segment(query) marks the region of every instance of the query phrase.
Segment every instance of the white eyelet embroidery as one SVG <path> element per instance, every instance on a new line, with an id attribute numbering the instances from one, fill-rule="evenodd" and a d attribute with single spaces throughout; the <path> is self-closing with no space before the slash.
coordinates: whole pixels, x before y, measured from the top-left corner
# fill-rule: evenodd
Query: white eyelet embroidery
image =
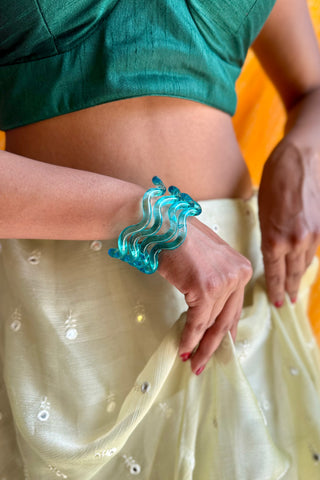
<path id="1" fill-rule="evenodd" d="M 43 422 L 48 420 L 50 416 L 50 402 L 48 402 L 48 400 L 46 396 L 45 396 L 41 398 L 40 410 L 37 416 L 38 419 Z"/>
<path id="2" fill-rule="evenodd" d="M 26 467 L 24 465 L 24 480 L 30 480 L 30 476 L 28 472 Z"/>
<path id="3" fill-rule="evenodd" d="M 95 240 L 91 242 L 90 247 L 93 251 L 100 251 L 102 247 L 102 242 L 98 240 Z"/>
<path id="4" fill-rule="evenodd" d="M 139 464 L 134 460 L 132 456 L 128 456 L 124 455 L 122 457 L 125 461 L 125 465 L 127 466 L 129 470 L 132 475 L 139 475 L 141 472 L 141 468 Z"/>
<path id="5" fill-rule="evenodd" d="M 299 374 L 299 369 L 295 367 L 290 367 L 289 370 L 290 370 L 290 374 L 294 376 L 298 376 Z"/>
<path id="6" fill-rule="evenodd" d="M 171 407 L 170 408 L 166 402 L 162 402 L 158 404 L 162 412 L 168 420 L 169 417 L 170 418 L 173 412 L 173 409 Z"/>
<path id="7" fill-rule="evenodd" d="M 39 250 L 33 250 L 28 258 L 29 263 L 33 265 L 36 265 L 40 263 L 41 251 Z"/>
<path id="8" fill-rule="evenodd" d="M 248 356 L 250 349 L 250 344 L 247 339 L 242 340 L 244 341 L 240 341 L 236 343 L 236 348 L 238 352 L 238 358 L 240 362 L 246 359 Z"/>
<path id="9" fill-rule="evenodd" d="M 24 480 L 30 480 L 30 477 L 29 472 L 28 472 L 26 467 L 24 465 Z"/>
<path id="10" fill-rule="evenodd" d="M 306 343 L 306 346 L 310 349 L 314 349 L 316 345 L 316 341 L 314 337 L 312 340 Z"/>
<path id="11" fill-rule="evenodd" d="M 107 456 L 110 457 L 116 454 L 117 450 L 118 449 L 114 447 L 114 448 L 109 449 L 105 449 L 99 452 L 96 452 L 95 454 L 95 458 L 99 458 L 100 459 Z"/>
<path id="12" fill-rule="evenodd" d="M 313 453 L 313 458 L 314 462 L 318 464 L 320 461 L 320 454 L 316 452 Z"/>
<path id="13" fill-rule="evenodd" d="M 149 392 L 151 388 L 151 384 L 150 383 L 146 381 L 147 382 L 144 382 L 141 386 L 141 392 L 143 393 L 147 393 Z"/>
<path id="14" fill-rule="evenodd" d="M 52 465 L 48 465 L 48 467 L 51 471 L 55 473 L 57 477 L 59 477 L 63 479 L 67 479 L 68 477 L 67 475 L 63 473 L 58 469 L 57 468 L 56 466 Z"/>
<path id="15" fill-rule="evenodd" d="M 135 317 L 136 321 L 138 324 L 142 324 L 145 322 L 146 318 L 144 306 L 141 304 L 137 304 L 134 308 Z"/>
<path id="16" fill-rule="evenodd" d="M 20 309 L 21 308 L 17 308 L 12 314 L 10 318 L 11 322 L 10 327 L 14 332 L 18 332 L 20 329 L 22 324 L 21 319 L 22 321 L 22 315 Z"/>
<path id="17" fill-rule="evenodd" d="M 193 451 L 189 448 L 185 446 L 180 449 L 180 450 L 183 457 L 186 462 L 189 466 L 190 471 L 193 471 L 195 466 L 195 459 Z"/>
<path id="18" fill-rule="evenodd" d="M 115 410 L 116 406 L 115 395 L 114 393 L 110 393 L 107 397 L 107 404 L 106 409 L 107 413 L 111 413 Z"/>
<path id="19" fill-rule="evenodd" d="M 70 309 L 70 311 L 67 319 L 65 322 L 65 335 L 68 340 L 74 340 L 78 337 L 77 324 L 77 319 L 72 316 L 72 313 Z"/>

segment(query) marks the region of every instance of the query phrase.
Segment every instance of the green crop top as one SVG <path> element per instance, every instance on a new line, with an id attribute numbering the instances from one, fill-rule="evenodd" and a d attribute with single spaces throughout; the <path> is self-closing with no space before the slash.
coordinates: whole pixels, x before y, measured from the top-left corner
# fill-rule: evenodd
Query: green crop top
<path id="1" fill-rule="evenodd" d="M 232 115 L 236 106 L 235 82 L 239 74 L 249 47 L 261 29 L 276 0 L 16 0 L 0 0 L 0 129 L 6 130 L 102 103 L 126 98 L 149 95 L 160 95 L 190 99 L 215 107 Z"/>

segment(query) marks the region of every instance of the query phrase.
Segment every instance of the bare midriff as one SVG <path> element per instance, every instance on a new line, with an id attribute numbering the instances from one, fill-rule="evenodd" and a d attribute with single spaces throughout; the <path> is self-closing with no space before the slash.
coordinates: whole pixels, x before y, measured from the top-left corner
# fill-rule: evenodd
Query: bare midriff
<path id="1" fill-rule="evenodd" d="M 240 151 L 229 115 L 209 106 L 188 100 L 165 97 L 140 97 L 135 99 L 121 100 L 96 106 L 21 127 L 7 132 L 7 150 L 34 159 L 49 163 L 98 173 L 135 183 L 147 188 L 151 186 L 151 180 L 154 175 L 159 176 L 167 186 L 173 184 L 199 200 L 214 198 L 249 198 L 252 192 L 249 173 Z"/>

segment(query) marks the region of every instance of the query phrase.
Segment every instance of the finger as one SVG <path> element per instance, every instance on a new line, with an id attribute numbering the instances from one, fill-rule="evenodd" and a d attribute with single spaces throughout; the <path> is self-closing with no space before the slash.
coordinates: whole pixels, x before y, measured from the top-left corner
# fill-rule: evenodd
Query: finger
<path id="1" fill-rule="evenodd" d="M 285 287 L 285 274 L 286 270 L 285 261 L 285 256 L 282 252 L 278 253 L 268 251 L 263 251 L 263 255 L 265 271 L 266 286 L 269 299 L 276 307 L 281 307 L 283 303 L 284 299 Z"/>
<path id="2" fill-rule="evenodd" d="M 198 305 L 193 307 L 189 307 L 187 314 L 187 319 L 181 338 L 179 349 L 179 354 L 182 360 L 184 361 L 189 359 L 193 351 L 198 344 L 207 329 L 210 325 L 211 315 L 211 304 L 209 308 L 202 305 Z"/>
<path id="3" fill-rule="evenodd" d="M 318 246 L 318 244 L 319 243 L 315 242 L 307 249 L 306 254 L 306 268 L 308 268 L 312 262 L 313 259 L 316 254 Z"/>
<path id="4" fill-rule="evenodd" d="M 306 267 L 306 256 L 304 251 L 297 254 L 293 253 L 287 254 L 286 259 L 286 269 L 285 290 L 289 294 L 292 304 L 296 302 L 299 287 L 301 279 Z"/>
<path id="5" fill-rule="evenodd" d="M 197 347 L 205 332 L 214 322 L 217 317 L 220 313 L 224 306 L 228 297 L 227 293 L 224 297 L 217 297 L 214 301 L 212 298 L 204 297 L 200 300 L 198 304 L 194 306 L 189 306 L 187 314 L 187 319 L 181 338 L 179 349 L 179 354 L 182 360 L 185 361 L 189 359 L 194 349 Z"/>
<path id="6" fill-rule="evenodd" d="M 234 325 L 238 323 L 243 302 L 243 293 L 244 289 L 240 289 L 230 295 L 229 299 L 226 302 L 221 312 L 212 326 L 206 330 L 200 342 L 197 350 L 191 360 L 191 368 L 194 373 L 199 374 L 199 371 L 205 366 L 212 355 L 220 344 L 227 332 L 234 328 Z"/>

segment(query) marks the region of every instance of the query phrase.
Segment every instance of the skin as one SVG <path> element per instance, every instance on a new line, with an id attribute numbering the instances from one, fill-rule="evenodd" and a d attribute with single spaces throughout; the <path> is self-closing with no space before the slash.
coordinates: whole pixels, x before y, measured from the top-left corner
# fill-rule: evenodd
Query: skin
<path id="1" fill-rule="evenodd" d="M 259 190 L 259 213 L 262 236 L 262 249 L 264 260 L 267 291 L 271 302 L 281 308 L 286 292 L 294 303 L 297 299 L 300 280 L 316 251 L 319 244 L 320 224 L 319 206 L 320 176 L 320 130 L 319 126 L 320 100 L 320 60 L 318 44 L 312 35 L 311 25 L 305 2 L 284 0 L 278 2 L 253 47 L 261 62 L 280 93 L 288 112 L 285 136 L 266 161 Z"/>
<path id="2" fill-rule="evenodd" d="M 124 227 L 137 221 L 140 215 L 140 200 L 153 175 L 158 174 L 166 184 L 177 185 L 196 199 L 249 197 L 252 191 L 248 172 L 235 138 L 230 117 L 216 109 L 187 100 L 155 97 L 142 97 L 98 106 L 16 129 L 7 133 L 7 151 L 0 155 L 0 237 L 70 239 L 115 238 Z M 304 0 L 278 0 L 253 48 L 281 94 L 288 111 L 287 134 L 266 162 L 259 192 L 259 211 L 262 234 L 262 250 L 265 264 L 267 289 L 270 300 L 280 306 L 286 292 L 295 300 L 301 276 L 311 259 L 319 240 L 319 179 L 320 56 Z M 189 222 L 187 240 L 178 250 L 161 253 L 159 273 L 184 294 L 189 308 L 179 350 L 182 360 L 190 360 L 192 372 L 200 374 L 228 330 L 235 337 L 243 301 L 244 288 L 251 275 L 250 262 L 194 217 Z M 195 355 L 190 353 L 198 346 Z"/>

